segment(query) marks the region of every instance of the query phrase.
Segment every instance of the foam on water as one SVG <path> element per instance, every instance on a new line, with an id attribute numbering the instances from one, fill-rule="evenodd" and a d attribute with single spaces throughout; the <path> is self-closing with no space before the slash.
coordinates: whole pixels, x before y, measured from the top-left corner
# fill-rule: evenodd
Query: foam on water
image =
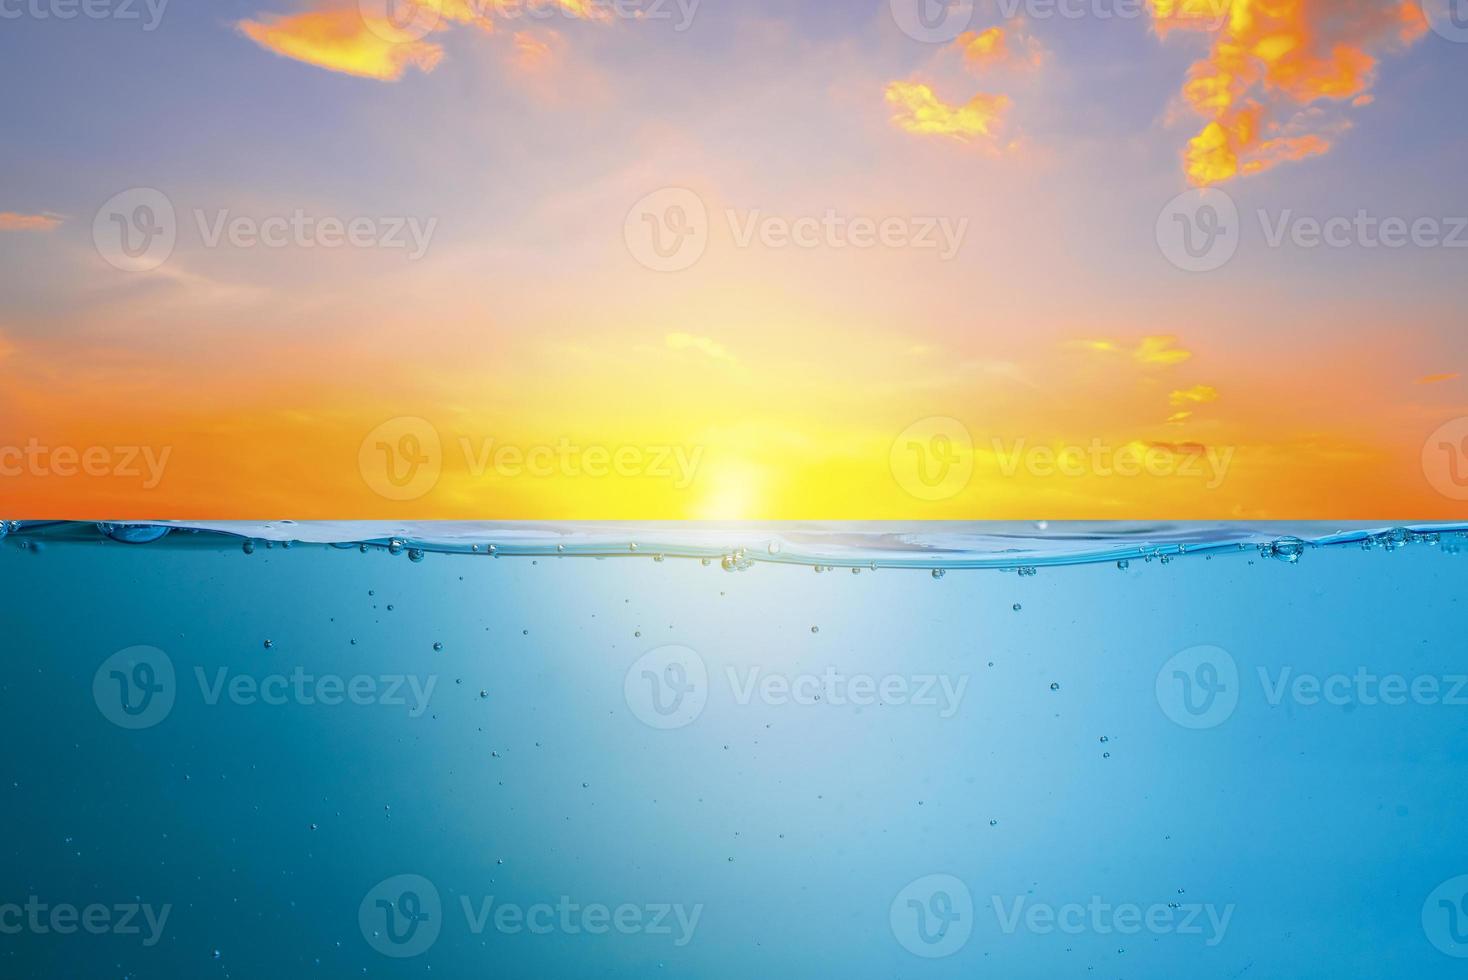
<path id="1" fill-rule="evenodd" d="M 762 563 L 808 565 L 819 571 L 838 568 L 1002 569 L 1029 574 L 1037 567 L 1137 561 L 1166 563 L 1181 557 L 1249 552 L 1293 564 L 1313 549 L 1351 547 L 1392 551 L 1410 544 L 1458 550 L 1468 541 L 1468 523 L 1395 525 L 1381 523 L 1269 522 L 1265 523 L 1063 522 L 801 523 L 448 522 L 290 521 L 161 522 L 154 524 L 0 521 L 0 526 L 25 536 L 102 536 L 132 544 L 149 544 L 170 535 L 226 535 L 241 538 L 244 548 L 305 543 L 369 550 L 379 548 L 420 561 L 429 553 L 499 556 L 540 556 L 694 558 L 735 572 Z"/>

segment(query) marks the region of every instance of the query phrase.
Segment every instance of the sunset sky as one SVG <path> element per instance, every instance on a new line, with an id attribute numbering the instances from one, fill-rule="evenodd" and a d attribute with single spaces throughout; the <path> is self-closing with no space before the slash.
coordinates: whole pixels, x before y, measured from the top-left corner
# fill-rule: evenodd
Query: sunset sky
<path id="1" fill-rule="evenodd" d="M 140 19 L 37 16 L 30 0 L 0 18 L 0 63 L 11 84 L 0 129 L 0 505 L 6 517 L 173 518 L 1454 518 L 1468 515 L 1468 42 L 1418 0 L 995 0 L 922 18 L 900 0 L 361 0 L 250 0 L 132 5 Z M 127 256 L 115 246 L 146 228 L 171 231 L 172 250 Z M 1376 244 L 1382 220 L 1440 233 L 1438 241 Z M 1186 251 L 1207 242 L 1233 208 L 1231 253 Z M 1333 220 L 1341 242 L 1311 246 L 1309 223 Z M 360 228 L 361 242 L 330 247 L 331 222 Z M 94 473 L 67 473 L 65 448 L 92 459 Z M 277 248 L 246 233 L 263 222 L 285 236 Z M 1115 473 L 1119 457 L 1150 460 L 1140 476 Z"/>

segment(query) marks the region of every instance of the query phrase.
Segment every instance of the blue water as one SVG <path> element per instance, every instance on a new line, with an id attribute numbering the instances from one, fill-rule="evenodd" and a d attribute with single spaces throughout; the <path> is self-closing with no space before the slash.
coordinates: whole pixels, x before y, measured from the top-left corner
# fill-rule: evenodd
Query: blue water
<path id="1" fill-rule="evenodd" d="M 1468 967 L 1468 588 L 1468 535 L 1454 528 L 1192 525 L 279 525 L 157 529 L 28 523 L 0 538 L 6 672 L 0 678 L 0 814 L 0 977 L 500 977 L 1221 978 L 1460 977 Z"/>

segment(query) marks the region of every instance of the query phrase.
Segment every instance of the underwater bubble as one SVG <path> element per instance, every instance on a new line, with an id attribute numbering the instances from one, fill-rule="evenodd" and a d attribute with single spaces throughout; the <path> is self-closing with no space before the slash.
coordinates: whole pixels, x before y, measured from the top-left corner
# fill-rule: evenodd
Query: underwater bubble
<path id="1" fill-rule="evenodd" d="M 369 546 L 364 543 L 359 545 L 359 553 L 366 554 L 369 550 Z"/>
<path id="2" fill-rule="evenodd" d="M 771 556 L 780 554 L 781 546 L 778 541 L 771 541 L 768 546 L 767 550 Z"/>
<path id="3" fill-rule="evenodd" d="M 1102 743 L 1109 743 L 1109 737 L 1105 735 L 1099 737 L 1099 741 Z"/>
<path id="4" fill-rule="evenodd" d="M 269 639 L 265 639 L 263 645 L 265 649 L 273 649 L 274 645 L 273 640 Z"/>
<path id="5" fill-rule="evenodd" d="M 255 549 L 254 541 L 250 539 L 246 539 L 243 543 L 242 548 L 244 554 L 249 555 L 254 553 Z"/>
<path id="6" fill-rule="evenodd" d="M 1261 547 L 1261 555 L 1291 564 L 1298 563 L 1305 550 L 1306 545 L 1304 541 L 1298 538 L 1290 537 L 1285 537 Z"/>
<path id="7" fill-rule="evenodd" d="M 1012 605 L 1012 610 L 1016 612 L 1022 611 L 1022 604 L 1016 603 Z"/>
<path id="8" fill-rule="evenodd" d="M 424 561 L 425 554 L 424 550 L 420 548 L 413 548 L 408 550 L 408 556 L 411 561 L 416 563 Z"/>
<path id="9" fill-rule="evenodd" d="M 402 553 L 405 548 L 404 542 L 395 538 L 389 541 L 387 548 L 388 552 L 393 555 L 398 555 Z"/>
<path id="10" fill-rule="evenodd" d="M 945 577 L 946 571 L 940 568 L 935 568 L 931 570 L 931 577 L 936 580 Z"/>
<path id="11" fill-rule="evenodd" d="M 629 552 L 636 552 L 638 549 L 637 543 L 629 543 Z"/>
<path id="12" fill-rule="evenodd" d="M 861 573 L 861 569 L 857 567 L 852 567 L 850 570 L 853 575 L 858 575 Z"/>
<path id="13" fill-rule="evenodd" d="M 1056 682 L 1051 682 L 1050 689 L 1052 692 L 1060 690 L 1060 685 Z"/>
<path id="14" fill-rule="evenodd" d="M 815 625 L 810 627 L 811 634 L 819 634 L 819 627 Z"/>
<path id="15" fill-rule="evenodd" d="M 636 631 L 635 630 L 634 635 L 636 638 L 640 638 L 642 635 L 641 631 Z"/>
<path id="16" fill-rule="evenodd" d="M 990 819 L 989 824 L 992 827 L 996 827 L 998 823 L 997 819 Z"/>
<path id="17" fill-rule="evenodd" d="M 712 564 L 712 560 L 706 557 L 701 559 L 701 565 L 707 567 Z"/>
<path id="18" fill-rule="evenodd" d="M 1124 559 L 1117 561 L 1116 566 L 1119 570 L 1125 571 L 1129 569 L 1130 562 Z"/>
<path id="19" fill-rule="evenodd" d="M 487 690 L 482 689 L 479 693 L 480 699 L 487 699 L 489 695 Z"/>
<path id="20" fill-rule="evenodd" d="M 443 650 L 444 646 L 442 642 L 437 642 L 437 641 L 433 643 L 433 650 L 437 652 L 441 652 Z"/>
<path id="21" fill-rule="evenodd" d="M 150 543 L 158 540 L 170 533 L 171 528 L 152 525 L 109 523 L 103 522 L 97 524 L 97 528 L 104 536 L 117 541 L 134 544 Z"/>

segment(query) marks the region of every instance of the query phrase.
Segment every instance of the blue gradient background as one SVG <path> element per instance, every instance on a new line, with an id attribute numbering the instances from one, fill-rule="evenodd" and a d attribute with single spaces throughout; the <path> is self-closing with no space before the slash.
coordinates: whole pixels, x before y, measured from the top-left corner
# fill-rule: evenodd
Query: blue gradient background
<path id="1" fill-rule="evenodd" d="M 1295 567 L 1253 555 L 1051 569 L 1030 578 L 995 572 L 831 572 L 770 565 L 732 574 L 688 560 L 394 556 L 308 545 L 243 552 L 231 538 L 174 536 L 149 546 L 100 541 L 0 542 L 7 666 L 0 688 L 0 802 L 9 832 L 0 855 L 0 902 L 173 904 L 161 943 L 146 950 L 137 937 L 0 935 L 0 973 L 7 977 L 449 976 L 453 977 L 1449 977 L 1463 968 L 1427 940 L 1422 903 L 1438 884 L 1468 872 L 1465 706 L 1269 706 L 1255 672 L 1452 674 L 1464 671 L 1463 598 L 1468 558 L 1420 545 L 1403 552 L 1312 551 Z M 668 936 L 471 934 L 458 901 L 703 904 L 693 941 L 679 949 Z M 935 707 L 737 704 L 725 670 L 968 676 L 959 712 L 944 720 Z M 437 676 L 429 712 L 414 719 L 403 706 L 205 704 L 194 668 L 263 676 L 300 667 L 311 673 Z M 1006 902 L 1211 903 L 1236 907 L 1222 942 L 1210 948 L 1202 936 L 1003 932 L 990 898 Z M 698 651 L 712 678 L 706 710 L 687 728 L 659 732 L 639 722 L 622 695 L 625 672 L 645 652 L 673 642 Z M 138 643 L 166 650 L 179 675 L 177 704 L 156 728 L 128 732 L 106 721 L 92 697 L 92 675 L 112 652 Z M 1244 678 L 1237 712 L 1215 730 L 1186 731 L 1162 713 L 1153 685 L 1174 653 L 1201 643 L 1229 650 Z M 376 953 L 357 926 L 357 906 L 378 881 L 404 872 L 428 877 L 443 897 L 443 934 L 423 956 L 397 961 Z M 898 942 L 888 911 L 909 882 L 936 872 L 961 878 L 977 905 L 971 939 L 949 958 L 919 959 Z"/>

